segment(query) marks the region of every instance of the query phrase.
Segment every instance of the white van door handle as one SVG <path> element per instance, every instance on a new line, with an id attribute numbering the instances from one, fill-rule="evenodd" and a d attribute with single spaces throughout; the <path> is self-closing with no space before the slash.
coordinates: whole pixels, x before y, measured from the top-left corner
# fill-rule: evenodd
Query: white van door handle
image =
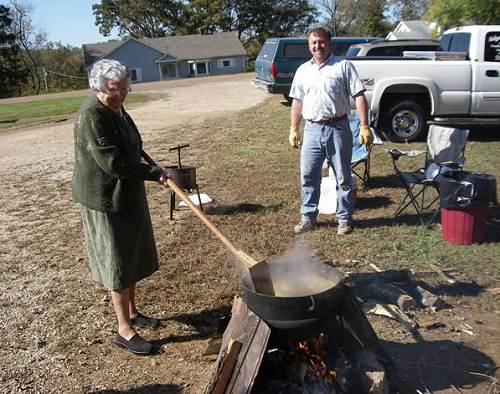
<path id="1" fill-rule="evenodd" d="M 497 77 L 499 76 L 499 72 L 496 70 L 486 70 L 485 75 L 489 77 Z"/>

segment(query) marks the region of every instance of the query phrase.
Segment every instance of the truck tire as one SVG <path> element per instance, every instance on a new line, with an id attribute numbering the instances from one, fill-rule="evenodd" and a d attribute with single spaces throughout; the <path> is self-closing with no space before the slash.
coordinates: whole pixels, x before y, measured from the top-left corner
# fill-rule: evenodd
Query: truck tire
<path id="1" fill-rule="evenodd" d="M 384 123 L 383 127 L 388 133 L 391 140 L 395 142 L 411 142 L 416 140 L 423 135 L 427 127 L 426 121 L 427 119 L 425 110 L 423 108 L 418 102 L 410 100 L 397 102 L 392 102 L 388 109 L 384 118 Z"/>

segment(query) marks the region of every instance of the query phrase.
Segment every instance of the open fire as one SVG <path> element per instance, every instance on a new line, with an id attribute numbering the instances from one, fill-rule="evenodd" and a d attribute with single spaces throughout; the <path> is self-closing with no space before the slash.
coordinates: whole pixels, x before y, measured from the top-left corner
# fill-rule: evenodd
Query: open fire
<path id="1" fill-rule="evenodd" d="M 261 371 L 257 378 L 253 392 L 258 393 L 274 389 L 280 392 L 308 391 L 312 393 L 337 392 L 338 388 L 337 377 L 340 372 L 336 370 L 337 365 L 330 349 L 329 335 L 323 333 L 315 337 L 300 341 L 290 341 L 279 347 L 268 349 L 262 362 Z"/>
<path id="2" fill-rule="evenodd" d="M 277 393 L 306 393 L 315 394 L 361 392 L 373 392 L 365 384 L 366 376 L 360 368 L 360 356 L 374 359 L 383 354 L 377 337 L 360 309 L 356 308 L 348 289 L 342 289 L 342 307 L 336 315 L 324 322 L 323 329 L 313 332 L 303 329 L 293 332 L 272 327 L 250 310 L 245 302 L 236 296 L 233 306 L 231 319 L 222 339 L 221 347 L 211 380 L 205 391 L 206 394 L 225 393 Z M 377 362 L 382 374 L 381 389 L 374 392 L 385 393 L 387 388 L 383 376 L 383 367 Z"/>

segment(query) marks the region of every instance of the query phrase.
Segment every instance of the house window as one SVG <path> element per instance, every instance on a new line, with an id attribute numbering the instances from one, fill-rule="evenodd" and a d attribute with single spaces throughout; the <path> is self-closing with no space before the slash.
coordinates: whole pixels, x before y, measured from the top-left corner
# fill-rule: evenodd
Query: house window
<path id="1" fill-rule="evenodd" d="M 208 61 L 188 61 L 188 62 L 190 69 L 190 75 L 196 76 L 201 75 L 209 75 L 210 71 L 210 67 Z"/>
<path id="2" fill-rule="evenodd" d="M 141 82 L 142 80 L 142 69 L 140 68 L 132 68 L 130 69 L 131 73 L 131 81 L 134 82 Z"/>
<path id="3" fill-rule="evenodd" d="M 235 62 L 234 58 L 228 58 L 226 59 L 219 59 L 218 62 L 218 67 L 221 68 L 230 68 L 235 66 Z"/>

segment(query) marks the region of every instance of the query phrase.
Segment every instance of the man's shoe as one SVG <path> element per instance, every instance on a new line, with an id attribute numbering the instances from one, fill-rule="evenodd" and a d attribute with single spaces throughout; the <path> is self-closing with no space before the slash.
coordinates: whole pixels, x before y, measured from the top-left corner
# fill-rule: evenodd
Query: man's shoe
<path id="1" fill-rule="evenodd" d="M 316 225 L 314 222 L 308 221 L 302 221 L 294 227 L 294 233 L 297 234 L 298 234 L 313 230 L 314 229 Z"/>
<path id="2" fill-rule="evenodd" d="M 350 221 L 345 221 L 339 220 L 338 224 L 337 233 L 339 235 L 345 235 L 353 231 L 353 229 L 352 225 Z"/>
<path id="3" fill-rule="evenodd" d="M 126 349 L 134 354 L 139 355 L 147 355 L 151 353 L 153 349 L 153 345 L 136 334 L 129 340 L 127 340 L 118 333 L 116 333 L 115 340 L 116 345 Z"/>
<path id="4" fill-rule="evenodd" d="M 152 318 L 144 315 L 139 312 L 134 318 L 130 318 L 133 325 L 144 327 L 158 328 L 161 324 L 161 321 L 158 319 Z"/>

